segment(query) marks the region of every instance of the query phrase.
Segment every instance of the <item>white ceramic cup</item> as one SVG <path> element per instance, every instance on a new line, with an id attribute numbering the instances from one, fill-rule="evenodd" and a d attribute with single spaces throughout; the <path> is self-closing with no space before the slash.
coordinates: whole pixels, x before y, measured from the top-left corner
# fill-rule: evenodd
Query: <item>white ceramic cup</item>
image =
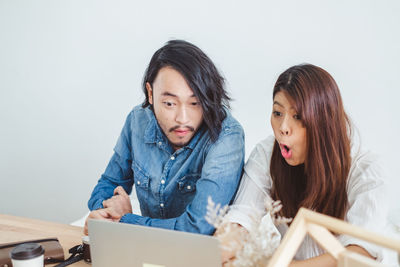
<path id="1" fill-rule="evenodd" d="M 13 267 L 43 267 L 44 265 L 44 250 L 42 246 L 40 244 L 36 243 L 25 243 L 17 246 L 10 252 L 10 255 L 12 262 Z"/>

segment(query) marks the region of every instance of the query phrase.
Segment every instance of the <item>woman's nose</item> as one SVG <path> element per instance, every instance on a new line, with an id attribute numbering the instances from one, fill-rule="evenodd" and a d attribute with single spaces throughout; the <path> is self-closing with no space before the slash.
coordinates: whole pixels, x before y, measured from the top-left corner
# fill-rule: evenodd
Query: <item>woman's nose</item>
<path id="1" fill-rule="evenodd" d="M 290 122 L 289 122 L 287 117 L 285 115 L 285 117 L 282 122 L 280 126 L 280 131 L 282 135 L 290 135 L 291 131 Z"/>

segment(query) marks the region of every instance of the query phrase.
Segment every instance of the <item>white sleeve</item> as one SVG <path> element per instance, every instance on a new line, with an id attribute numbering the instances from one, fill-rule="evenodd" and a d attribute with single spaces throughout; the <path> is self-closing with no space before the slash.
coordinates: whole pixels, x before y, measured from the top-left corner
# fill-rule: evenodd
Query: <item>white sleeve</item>
<path id="1" fill-rule="evenodd" d="M 267 198 L 270 198 L 269 193 L 272 185 L 272 181 L 270 177 L 269 170 L 270 156 L 272 149 L 274 139 L 270 137 L 258 144 L 252 152 L 244 168 L 244 173 L 241 180 L 240 185 L 233 204 L 230 208 L 228 215 L 228 220 L 239 224 L 248 230 L 252 227 L 255 218 L 264 216 L 266 212 L 265 210 L 264 203 Z"/>
<path id="2" fill-rule="evenodd" d="M 375 157 L 368 153 L 360 154 L 353 160 L 348 182 L 347 189 L 349 207 L 345 217 L 345 220 L 352 224 L 366 229 L 381 234 L 386 225 L 387 207 L 385 201 L 385 190 L 382 178 L 382 172 L 376 161 Z M 338 238 L 344 246 L 351 245 L 357 245 L 367 250 L 369 254 L 377 259 L 378 261 L 382 261 L 382 248 L 368 242 L 351 237 L 351 236 L 342 235 Z"/>

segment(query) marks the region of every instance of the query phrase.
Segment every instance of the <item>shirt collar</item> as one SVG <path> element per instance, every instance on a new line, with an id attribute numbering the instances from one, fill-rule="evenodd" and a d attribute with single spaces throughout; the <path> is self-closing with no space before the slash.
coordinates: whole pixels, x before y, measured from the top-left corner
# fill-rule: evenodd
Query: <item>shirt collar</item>
<path id="1" fill-rule="evenodd" d="M 149 122 L 146 129 L 144 133 L 144 139 L 145 143 L 156 143 L 160 142 L 165 141 L 166 138 L 158 124 L 157 119 L 156 119 L 153 111 L 149 108 L 147 108 L 147 113 L 149 117 Z"/>
<path id="2" fill-rule="evenodd" d="M 199 140 L 203 134 L 204 134 L 205 130 L 204 124 L 200 126 L 200 127 L 190 141 L 188 145 L 185 146 L 189 148 L 192 150 L 194 149 Z"/>

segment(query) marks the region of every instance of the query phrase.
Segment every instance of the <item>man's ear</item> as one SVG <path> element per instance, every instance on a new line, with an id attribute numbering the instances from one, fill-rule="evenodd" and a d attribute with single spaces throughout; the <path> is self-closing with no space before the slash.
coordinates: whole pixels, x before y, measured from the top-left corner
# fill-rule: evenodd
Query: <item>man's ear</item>
<path id="1" fill-rule="evenodd" d="M 151 105 L 153 105 L 153 93 L 152 88 L 149 82 L 146 82 L 146 87 L 148 96 L 148 100 Z"/>

